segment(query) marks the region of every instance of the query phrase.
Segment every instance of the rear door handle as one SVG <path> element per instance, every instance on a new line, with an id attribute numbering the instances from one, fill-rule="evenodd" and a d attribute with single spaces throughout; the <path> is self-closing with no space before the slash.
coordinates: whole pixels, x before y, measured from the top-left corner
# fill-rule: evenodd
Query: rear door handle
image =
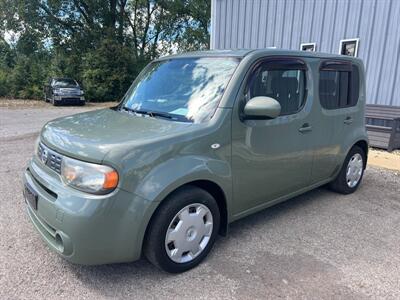
<path id="1" fill-rule="evenodd" d="M 299 132 L 303 133 L 308 132 L 312 130 L 312 126 L 309 125 L 309 123 L 304 123 L 300 129 L 299 127 Z"/>
<path id="2" fill-rule="evenodd" d="M 346 117 L 345 121 L 344 119 L 344 124 L 345 124 L 349 125 L 353 123 L 353 118 L 351 117 Z"/>

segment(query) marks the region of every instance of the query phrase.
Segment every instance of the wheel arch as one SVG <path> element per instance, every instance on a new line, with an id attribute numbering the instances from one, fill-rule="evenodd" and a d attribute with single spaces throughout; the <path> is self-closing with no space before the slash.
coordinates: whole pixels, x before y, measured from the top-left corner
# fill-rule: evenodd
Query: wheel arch
<path id="1" fill-rule="evenodd" d="M 355 143 L 352 146 L 348 151 L 350 151 L 354 146 L 358 146 L 359 147 L 364 151 L 365 155 L 364 169 L 366 168 L 368 157 L 368 150 L 369 150 L 368 146 L 368 142 L 366 140 L 362 139 L 360 140 L 359 140 Z"/>
<path id="2" fill-rule="evenodd" d="M 227 234 L 228 222 L 228 214 L 227 199 L 225 194 L 222 188 L 216 183 L 212 181 L 208 180 L 195 180 L 184 185 L 191 185 L 196 186 L 206 191 L 212 195 L 216 202 L 217 202 L 220 214 L 220 219 L 221 221 L 219 233 L 224 236 Z"/>
<path id="3" fill-rule="evenodd" d="M 206 191 L 211 194 L 217 203 L 220 213 L 220 218 L 221 222 L 220 227 L 219 234 L 224 236 L 227 234 L 228 222 L 228 214 L 227 199 L 225 193 L 221 187 L 216 183 L 210 180 L 199 179 L 199 180 L 190 181 L 183 184 L 169 192 L 158 204 L 158 205 L 154 210 L 146 225 L 146 228 L 144 232 L 143 240 L 145 240 L 148 233 L 149 228 L 152 223 L 157 212 L 160 208 L 162 203 L 172 194 L 183 187 L 192 186 L 200 188 Z M 142 250 L 144 245 L 142 241 Z"/>

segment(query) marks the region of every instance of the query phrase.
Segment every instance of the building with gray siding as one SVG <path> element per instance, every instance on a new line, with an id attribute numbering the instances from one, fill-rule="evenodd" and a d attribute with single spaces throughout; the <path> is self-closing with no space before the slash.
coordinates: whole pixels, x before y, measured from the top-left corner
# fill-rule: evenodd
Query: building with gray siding
<path id="1" fill-rule="evenodd" d="M 300 50 L 301 45 L 306 49 L 330 53 L 338 53 L 342 50 L 341 45 L 346 46 L 346 40 L 350 40 L 350 51 L 355 51 L 357 57 L 362 58 L 366 67 L 367 91 L 367 103 L 385 105 L 400 106 L 400 0 L 212 0 L 211 25 L 211 49 L 261 48 L 272 47 L 296 50 Z M 351 49 L 356 44 L 356 48 Z"/>

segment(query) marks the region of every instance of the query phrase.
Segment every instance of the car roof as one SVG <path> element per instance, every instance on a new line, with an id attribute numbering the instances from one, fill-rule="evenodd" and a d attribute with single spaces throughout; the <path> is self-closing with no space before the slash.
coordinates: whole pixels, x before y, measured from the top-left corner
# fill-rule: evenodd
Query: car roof
<path id="1" fill-rule="evenodd" d="M 213 50 L 199 51 L 189 52 L 178 54 L 166 56 L 160 58 L 157 60 L 166 60 L 175 58 L 198 57 L 231 57 L 242 58 L 253 55 L 255 56 L 266 55 L 266 56 L 271 55 L 294 56 L 327 59 L 336 59 L 352 61 L 360 61 L 360 59 L 353 57 L 344 55 L 334 54 L 319 52 L 301 51 L 291 50 L 272 48 L 265 48 L 263 49 L 243 49 L 221 50 Z"/>
<path id="2" fill-rule="evenodd" d="M 235 57 L 242 58 L 248 54 L 250 52 L 254 50 L 246 49 L 237 49 L 235 50 L 212 50 L 196 51 L 188 52 L 177 54 L 165 56 L 158 59 L 159 60 L 164 60 L 174 58 L 196 57 Z"/>
<path id="3" fill-rule="evenodd" d="M 75 82 L 75 79 L 66 77 L 54 77 L 51 79 L 58 80 L 74 80 Z"/>

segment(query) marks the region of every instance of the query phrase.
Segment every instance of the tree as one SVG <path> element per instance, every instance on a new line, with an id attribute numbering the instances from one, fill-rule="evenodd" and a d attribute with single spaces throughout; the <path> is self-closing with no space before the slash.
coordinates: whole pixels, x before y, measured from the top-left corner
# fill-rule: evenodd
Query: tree
<path id="1" fill-rule="evenodd" d="M 144 65 L 156 57 L 177 51 L 204 49 L 209 48 L 210 0 L 44 0 L 0 0 L 0 18 L 0 32 L 3 42 L 5 32 L 14 32 L 19 38 L 17 43 L 10 48 L 15 52 L 16 64 L 11 69 L 17 73 L 13 78 L 19 78 L 23 71 L 20 67 L 26 65 L 26 60 L 39 66 L 29 65 L 28 70 L 39 70 L 36 75 L 28 74 L 32 80 L 23 80 L 19 83 L 13 80 L 15 94 L 21 96 L 36 95 L 38 81 L 51 75 L 72 76 L 84 82 L 90 91 L 88 94 L 96 100 L 118 99 L 122 96 L 127 87 Z M 30 86 L 26 93 L 16 92 L 25 90 L 24 86 Z"/>
<path id="2" fill-rule="evenodd" d="M 140 70 L 135 69 L 135 58 L 131 50 L 127 47 L 118 45 L 111 39 L 104 39 L 99 48 L 88 53 L 84 58 L 84 70 L 82 74 L 83 82 L 87 97 L 94 99 L 101 99 L 107 101 L 111 101 L 120 98 L 127 89 Z"/>
<path id="3" fill-rule="evenodd" d="M 12 50 L 8 44 L 3 40 L 5 39 L 0 39 L 0 96 L 4 96 L 8 95 L 11 88 L 11 86 L 8 74 L 10 73 L 15 64 L 15 59 L 14 54 Z"/>

